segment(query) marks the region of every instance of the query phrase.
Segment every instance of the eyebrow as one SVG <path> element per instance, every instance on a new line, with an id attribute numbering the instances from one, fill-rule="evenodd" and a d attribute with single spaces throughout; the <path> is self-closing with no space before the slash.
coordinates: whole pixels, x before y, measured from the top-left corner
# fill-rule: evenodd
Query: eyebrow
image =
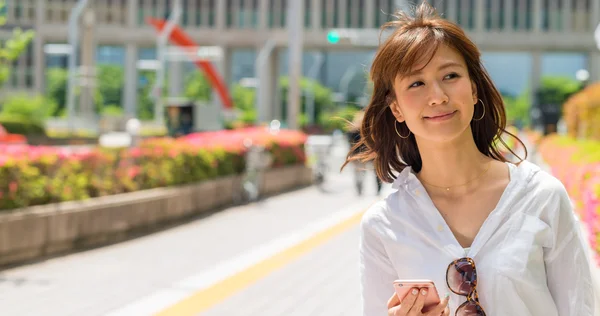
<path id="1" fill-rule="evenodd" d="M 438 69 L 438 71 L 441 70 L 452 67 L 464 67 L 461 64 L 453 61 L 452 61 L 442 64 Z M 418 75 L 422 73 L 422 70 L 417 70 L 415 71 L 410 72 L 405 76 L 408 77 Z"/>

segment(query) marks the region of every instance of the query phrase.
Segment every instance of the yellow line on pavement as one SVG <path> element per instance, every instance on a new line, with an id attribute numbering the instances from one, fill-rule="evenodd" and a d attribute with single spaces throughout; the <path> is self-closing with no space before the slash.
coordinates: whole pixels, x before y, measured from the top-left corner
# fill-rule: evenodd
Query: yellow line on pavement
<path id="1" fill-rule="evenodd" d="M 156 316 L 177 316 L 196 315 L 205 311 L 223 301 L 234 294 L 244 289 L 278 269 L 283 267 L 301 256 L 305 254 L 334 237 L 346 231 L 359 223 L 364 212 L 360 212 L 351 217 L 333 226 L 322 231 L 303 241 L 228 278 L 205 289 L 200 290 L 193 294 L 189 297 L 158 313 Z"/>

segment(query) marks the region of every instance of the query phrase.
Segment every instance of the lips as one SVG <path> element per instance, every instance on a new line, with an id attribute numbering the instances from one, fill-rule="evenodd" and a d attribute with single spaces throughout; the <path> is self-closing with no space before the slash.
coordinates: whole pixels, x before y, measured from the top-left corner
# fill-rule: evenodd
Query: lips
<path id="1" fill-rule="evenodd" d="M 441 118 L 452 115 L 453 114 L 457 111 L 455 110 L 456 111 L 452 111 L 438 114 L 435 114 L 428 116 L 423 117 L 426 119 L 432 119 Z"/>

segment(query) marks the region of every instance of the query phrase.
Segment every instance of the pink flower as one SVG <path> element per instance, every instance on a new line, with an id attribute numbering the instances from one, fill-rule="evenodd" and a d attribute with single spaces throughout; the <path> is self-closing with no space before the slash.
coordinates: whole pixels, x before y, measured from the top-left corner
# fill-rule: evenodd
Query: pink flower
<path id="1" fill-rule="evenodd" d="M 11 181 L 9 184 L 9 189 L 10 193 L 16 193 L 16 192 L 18 188 L 18 183 L 15 181 Z"/>

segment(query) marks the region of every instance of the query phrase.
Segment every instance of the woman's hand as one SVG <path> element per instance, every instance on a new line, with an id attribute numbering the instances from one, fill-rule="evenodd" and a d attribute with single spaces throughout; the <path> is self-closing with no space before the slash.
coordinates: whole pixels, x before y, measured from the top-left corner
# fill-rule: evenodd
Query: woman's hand
<path id="1" fill-rule="evenodd" d="M 449 296 L 445 297 L 438 305 L 425 312 L 423 310 L 425 299 L 427 295 L 427 289 L 425 288 L 420 289 L 414 288 L 408 293 L 401 305 L 399 297 L 395 294 L 388 300 L 388 316 L 448 316 L 450 313 L 448 306 Z"/>

